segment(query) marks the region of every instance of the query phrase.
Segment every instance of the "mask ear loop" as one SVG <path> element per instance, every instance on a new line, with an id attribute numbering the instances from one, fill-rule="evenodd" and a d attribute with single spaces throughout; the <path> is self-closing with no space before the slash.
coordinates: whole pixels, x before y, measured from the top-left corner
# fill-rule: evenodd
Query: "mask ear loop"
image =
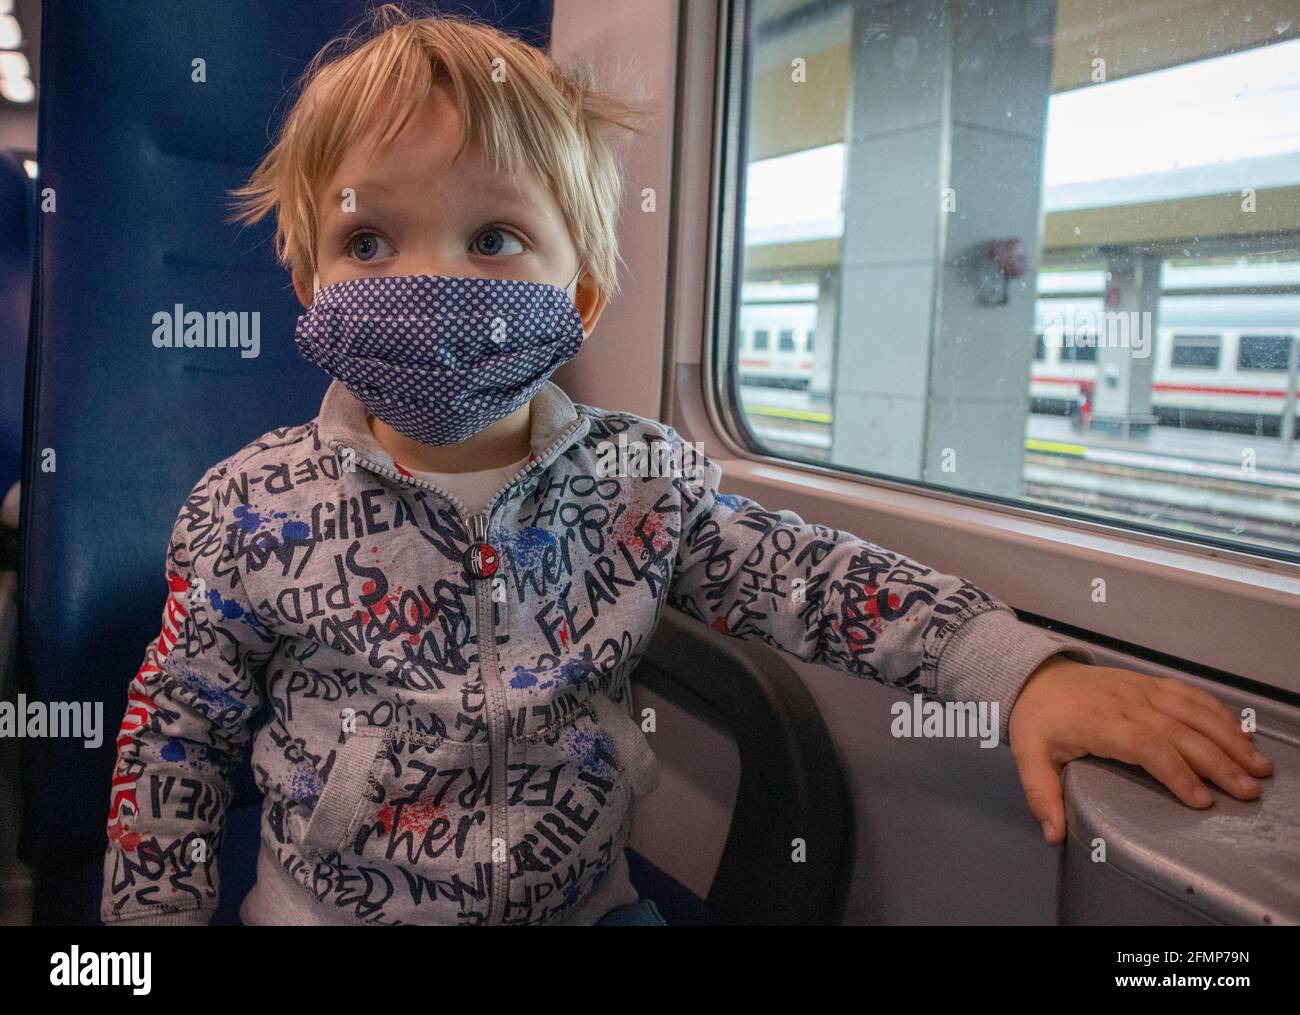
<path id="1" fill-rule="evenodd" d="M 565 288 L 566 295 L 572 300 L 576 297 L 576 284 L 578 279 L 582 272 L 581 262 L 573 277 Z M 587 333 L 584 323 L 583 330 L 584 339 Z"/>

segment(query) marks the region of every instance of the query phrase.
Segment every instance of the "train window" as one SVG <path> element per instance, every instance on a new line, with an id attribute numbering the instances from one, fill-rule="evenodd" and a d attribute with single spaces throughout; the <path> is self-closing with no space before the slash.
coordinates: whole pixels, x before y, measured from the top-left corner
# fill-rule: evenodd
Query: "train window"
<path id="1" fill-rule="evenodd" d="M 778 350 L 784 352 L 795 352 L 794 329 L 781 329 L 779 333 L 778 342 Z"/>
<path id="2" fill-rule="evenodd" d="M 1300 441 L 1295 441 L 1296 369 L 1287 370 L 1288 341 L 1300 331 L 1300 144 L 1293 99 L 1300 89 L 1300 18 L 1261 16 L 1258 0 L 1224 0 L 1213 19 L 1173 19 L 1164 0 L 1133 0 L 1121 20 L 1099 0 L 973 6 L 924 0 L 899 5 L 736 0 L 724 51 L 728 59 L 716 321 L 713 355 L 714 396 L 733 436 L 755 453 L 1189 538 L 1300 559 Z M 824 334 L 804 358 L 740 366 L 732 335 L 738 317 L 781 334 L 798 303 Z M 1218 369 L 1214 380 L 1188 383 L 1183 369 Z M 1241 349 L 1240 359 L 1192 336 L 1200 333 Z"/>
<path id="3" fill-rule="evenodd" d="M 753 349 L 756 351 L 766 351 L 769 346 L 769 331 L 765 329 L 756 329 L 753 334 Z"/>
<path id="4" fill-rule="evenodd" d="M 806 333 L 805 352 L 809 353 L 813 352 L 815 347 L 814 345 L 815 329 L 809 328 Z"/>
<path id="5" fill-rule="evenodd" d="M 1072 336 L 1066 338 L 1060 349 L 1060 362 L 1085 363 L 1095 363 L 1098 358 L 1098 346 L 1088 337 Z"/>
<path id="6" fill-rule="evenodd" d="M 1241 335 L 1238 356 L 1238 368 L 1242 370 L 1259 371 L 1282 371 L 1288 368 L 1288 352 L 1292 349 L 1292 336 L 1267 335 Z"/>
<path id="7" fill-rule="evenodd" d="M 1198 336 L 1174 335 L 1171 351 L 1171 367 L 1183 368 L 1217 369 L 1219 365 L 1221 340 L 1219 336 Z"/>

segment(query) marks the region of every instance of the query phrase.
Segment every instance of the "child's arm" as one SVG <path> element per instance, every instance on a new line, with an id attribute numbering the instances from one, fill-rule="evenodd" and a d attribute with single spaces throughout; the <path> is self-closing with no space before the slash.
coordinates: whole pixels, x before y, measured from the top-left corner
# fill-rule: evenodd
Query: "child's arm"
<path id="1" fill-rule="evenodd" d="M 250 735 L 249 720 L 261 701 L 260 672 L 276 640 L 254 613 L 227 543 L 227 521 L 216 497 L 225 470 L 218 465 L 192 490 L 173 527 L 167 558 L 168 593 L 159 637 L 150 645 L 129 690 L 127 708 L 118 739 L 109 812 L 101 914 L 106 923 L 204 924 L 210 919 L 218 897 L 217 855 L 224 813 L 231 796 L 231 774 L 241 761 Z"/>
<path id="2" fill-rule="evenodd" d="M 1142 765 L 1190 806 L 1209 806 L 1198 772 L 1242 800 L 1260 793 L 1243 768 L 1262 776 L 1272 771 L 1227 710 L 1209 695 L 1179 681 L 1161 680 L 1127 670 L 1083 665 L 1095 661 L 1088 650 L 1067 645 L 1019 620 L 1010 608 L 976 586 L 840 531 L 805 522 L 791 510 L 771 511 L 744 497 L 719 493 L 720 468 L 703 456 L 694 485 L 690 473 L 677 481 L 683 495 L 681 538 L 667 600 L 674 606 L 726 634 L 767 643 L 794 656 L 943 700 L 998 703 L 999 739 L 1011 745 L 1030 808 L 1050 844 L 1064 839 L 1065 821 L 1059 774 L 1066 761 L 1091 753 Z"/>

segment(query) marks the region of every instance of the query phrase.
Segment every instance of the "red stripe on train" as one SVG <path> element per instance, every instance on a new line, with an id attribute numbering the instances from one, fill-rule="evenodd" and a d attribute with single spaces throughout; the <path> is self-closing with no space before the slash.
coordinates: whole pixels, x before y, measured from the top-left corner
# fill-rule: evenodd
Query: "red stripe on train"
<path id="1" fill-rule="evenodd" d="M 1210 394 L 1241 395 L 1260 397 L 1284 397 L 1285 392 L 1281 390 L 1236 388 L 1195 385 L 1157 384 L 1152 385 L 1154 391 L 1172 391 Z M 1037 383 L 1076 384 L 1088 378 L 1080 379 L 1033 376 L 1032 381 Z"/>

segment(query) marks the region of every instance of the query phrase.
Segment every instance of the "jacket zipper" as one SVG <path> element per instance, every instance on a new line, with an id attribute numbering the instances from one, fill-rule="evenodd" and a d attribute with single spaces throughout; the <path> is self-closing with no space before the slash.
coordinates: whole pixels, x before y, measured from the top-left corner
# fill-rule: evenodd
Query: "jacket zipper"
<path id="1" fill-rule="evenodd" d="M 504 862 L 491 862 L 492 887 L 487 925 L 494 926 L 502 924 L 508 899 L 509 855 L 510 850 L 506 778 L 509 716 L 504 682 L 499 671 L 496 638 L 495 608 L 491 595 L 491 576 L 475 580 L 479 643 L 480 674 L 484 689 L 490 749 L 491 817 L 489 843 L 494 853 L 498 840 L 503 843 L 506 855 Z M 563 432 L 544 453 L 529 463 L 490 497 L 483 512 L 470 517 L 473 528 L 470 538 L 487 543 L 491 520 L 501 496 L 519 480 L 544 461 L 548 461 L 557 447 L 583 424 L 581 418 Z"/>
<path id="2" fill-rule="evenodd" d="M 503 922 L 508 893 L 509 855 L 509 834 L 506 780 L 508 737 L 508 715 L 505 690 L 499 677 L 496 640 L 495 608 L 491 594 L 492 577 L 473 578 L 476 602 L 480 675 L 485 697 L 485 708 L 490 749 L 490 792 L 491 804 L 489 842 L 492 858 L 490 870 L 492 880 L 487 923 L 490 927 Z M 492 511 L 472 515 L 473 540 L 486 543 Z M 506 854 L 500 863 L 495 856 L 499 842 Z"/>
<path id="3" fill-rule="evenodd" d="M 503 923 L 508 893 L 509 857 L 509 834 L 506 777 L 508 758 L 508 711 L 504 684 L 498 671 L 495 616 L 490 577 L 471 578 L 474 587 L 481 681 L 484 688 L 489 747 L 490 787 L 489 849 L 492 853 L 498 840 L 505 844 L 506 858 L 501 864 L 492 859 L 490 868 L 492 882 L 487 926 Z M 372 471 L 402 484 L 414 485 L 436 492 L 450 503 L 473 542 L 486 542 L 491 520 L 501 496 L 534 468 L 544 468 L 559 448 L 588 421 L 581 416 L 562 432 L 548 448 L 512 477 L 490 497 L 484 510 L 471 515 L 462 502 L 448 491 L 358 455 L 354 460 Z M 340 442 L 331 439 L 330 445 L 337 450 Z"/>

